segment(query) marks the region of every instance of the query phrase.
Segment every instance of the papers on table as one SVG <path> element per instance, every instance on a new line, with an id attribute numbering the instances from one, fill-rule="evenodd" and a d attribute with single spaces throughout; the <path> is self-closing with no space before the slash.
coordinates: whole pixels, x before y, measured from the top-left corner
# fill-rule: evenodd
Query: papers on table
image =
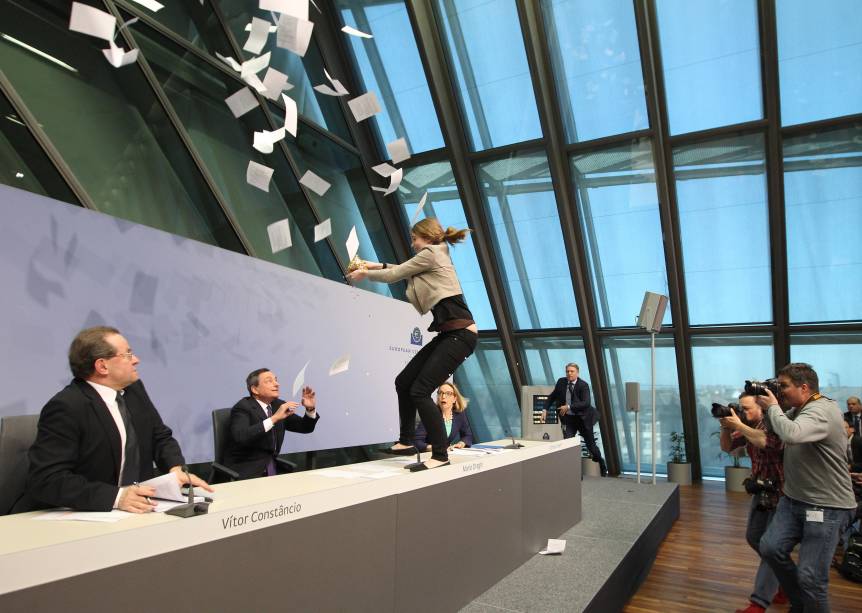
<path id="1" fill-rule="evenodd" d="M 253 109 L 258 105 L 257 99 L 251 91 L 246 86 L 225 99 L 225 103 L 227 104 L 236 119 Z"/>
<path id="2" fill-rule="evenodd" d="M 96 522 L 113 523 L 132 516 L 134 514 L 118 510 L 113 510 L 109 512 L 78 512 L 66 509 L 59 509 L 44 512 L 37 515 L 31 519 L 41 521 L 79 521 Z"/>
<path id="3" fill-rule="evenodd" d="M 154 12 L 156 12 L 163 8 L 163 5 L 155 0 L 130 0 Z"/>
<path id="4" fill-rule="evenodd" d="M 381 111 L 378 101 L 374 92 L 367 92 L 367 93 L 348 101 L 348 105 L 356 121 L 360 122 L 373 116 Z"/>
<path id="5" fill-rule="evenodd" d="M 428 196 L 428 192 L 426 191 L 420 200 L 411 218 L 410 223 L 411 228 L 415 224 L 424 207 Z"/>
<path id="6" fill-rule="evenodd" d="M 298 373 L 295 378 L 293 383 L 292 390 L 292 397 L 295 397 L 299 391 L 304 387 L 305 381 L 306 369 L 310 362 L 306 362 L 306 363 Z"/>
<path id="7" fill-rule="evenodd" d="M 283 102 L 285 106 L 285 117 L 284 128 L 296 138 L 298 125 L 298 111 L 296 103 L 294 100 L 285 94 L 282 94 Z"/>
<path id="8" fill-rule="evenodd" d="M 398 164 L 410 158 L 411 155 L 405 138 L 400 138 L 385 145 L 393 164 Z"/>
<path id="9" fill-rule="evenodd" d="M 332 185 L 310 170 L 307 170 L 300 179 L 300 184 L 311 190 L 319 196 L 323 196 L 328 191 L 331 186 Z"/>
<path id="10" fill-rule="evenodd" d="M 538 552 L 539 554 L 544 555 L 558 555 L 564 552 L 566 545 L 566 540 L 562 539 L 548 539 L 547 543 L 546 548 Z"/>
<path id="11" fill-rule="evenodd" d="M 449 454 L 457 456 L 472 457 L 480 457 L 488 454 L 484 451 L 480 450 L 476 450 L 469 448 L 454 448 L 449 450 Z"/>
<path id="12" fill-rule="evenodd" d="M 276 253 L 292 246 L 291 232 L 288 218 L 284 219 L 267 226 L 267 232 L 271 247 L 272 253 Z"/>
<path id="13" fill-rule="evenodd" d="M 331 219 L 327 219 L 319 224 L 315 225 L 314 230 L 314 242 L 318 242 L 326 238 L 331 235 Z"/>
<path id="14" fill-rule="evenodd" d="M 353 226 L 350 232 L 347 240 L 345 244 L 348 254 L 348 260 L 352 260 L 356 256 L 359 247 L 359 243 L 355 225 Z"/>
<path id="15" fill-rule="evenodd" d="M 116 24 L 116 18 L 109 13 L 78 2 L 73 2 L 70 19 L 69 29 L 78 32 L 99 38 L 109 41 L 113 41 Z"/>
<path id="16" fill-rule="evenodd" d="M 255 54 L 260 53 L 267 42 L 270 30 L 270 22 L 253 16 L 250 26 L 250 34 L 242 50 Z"/>
<path id="17" fill-rule="evenodd" d="M 275 143 L 285 138 L 286 132 L 285 128 L 281 128 L 271 131 L 265 131 L 255 132 L 253 146 L 256 150 L 266 154 L 272 153 Z"/>
<path id="18" fill-rule="evenodd" d="M 396 168 L 385 162 L 378 165 L 372 167 L 372 170 L 383 177 L 386 178 L 396 171 Z"/>
<path id="19" fill-rule="evenodd" d="M 402 181 L 403 177 L 403 169 L 396 169 L 390 176 L 390 184 L 388 188 L 372 187 L 373 190 L 382 192 L 386 195 L 390 195 L 396 191 Z"/>
<path id="20" fill-rule="evenodd" d="M 269 192 L 269 185 L 274 169 L 268 167 L 253 161 L 249 161 L 246 178 L 247 183 L 265 192 Z"/>
<path id="21" fill-rule="evenodd" d="M 287 75 L 269 66 L 262 82 L 264 89 L 261 93 L 263 96 L 271 100 L 276 100 L 283 90 L 288 89 L 292 89 L 293 85 L 289 84 Z"/>
<path id="22" fill-rule="evenodd" d="M 345 26 L 341 28 L 341 31 L 353 36 L 364 38 L 368 39 L 373 38 L 373 35 L 362 32 L 350 26 L 345 25 Z"/>
<path id="23" fill-rule="evenodd" d="M 187 496 L 184 496 L 181 491 L 181 486 L 175 474 L 170 472 L 163 475 L 150 479 L 139 484 L 139 485 L 151 487 L 155 489 L 155 497 L 163 500 L 183 502 L 187 500 Z"/>
<path id="24" fill-rule="evenodd" d="M 329 370 L 329 377 L 340 373 L 345 372 L 349 369 L 350 358 L 350 354 L 346 354 L 346 355 L 339 357 L 331 366 Z"/>
<path id="25" fill-rule="evenodd" d="M 304 57 L 310 42 L 314 24 L 306 19 L 301 19 L 289 14 L 282 14 L 279 20 L 278 24 L 276 44 L 280 47 L 285 48 L 293 52 L 302 57 Z"/>

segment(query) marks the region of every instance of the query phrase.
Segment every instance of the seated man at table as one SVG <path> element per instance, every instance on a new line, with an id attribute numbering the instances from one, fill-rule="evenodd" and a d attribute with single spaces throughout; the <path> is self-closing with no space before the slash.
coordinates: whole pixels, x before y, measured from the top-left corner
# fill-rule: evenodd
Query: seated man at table
<path id="1" fill-rule="evenodd" d="M 140 361 L 116 328 L 100 326 L 82 330 L 72 342 L 69 351 L 69 362 L 74 380 L 47 402 L 40 415 L 36 440 L 29 451 L 30 464 L 26 493 L 12 511 L 18 512 L 47 507 L 67 507 L 82 511 L 108 511 L 114 508 L 136 513 L 151 512 L 155 506 L 148 497 L 155 494 L 154 488 L 136 485 L 155 476 L 153 463 L 163 472 L 173 472 L 181 484 L 189 480 L 181 468 L 185 462 L 179 445 L 153 405 L 135 368 Z M 192 474 L 193 485 L 212 491 L 206 483 Z"/>
<path id="2" fill-rule="evenodd" d="M 314 391 L 307 386 L 302 389 L 302 405 L 306 411 L 302 418 L 293 412 L 300 404 L 278 398 L 279 384 L 276 375 L 267 368 L 260 368 L 249 374 L 246 380 L 246 386 L 250 395 L 237 402 L 231 411 L 229 429 L 230 434 L 224 455 L 224 465 L 239 473 L 241 479 L 277 475 L 276 459 L 280 452 L 286 431 L 307 434 L 313 432 L 319 418 L 316 412 Z"/>

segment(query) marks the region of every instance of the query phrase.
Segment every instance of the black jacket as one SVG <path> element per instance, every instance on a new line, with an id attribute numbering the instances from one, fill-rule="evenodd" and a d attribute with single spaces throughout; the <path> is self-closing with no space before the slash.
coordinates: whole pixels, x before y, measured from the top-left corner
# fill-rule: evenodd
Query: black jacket
<path id="1" fill-rule="evenodd" d="M 561 418 L 562 423 L 570 422 L 575 417 L 580 417 L 586 419 L 595 420 L 596 416 L 596 410 L 592 407 L 590 390 L 588 382 L 578 378 L 575 383 L 574 392 L 568 414 Z M 556 382 L 554 389 L 548 397 L 545 406 L 549 412 L 554 407 L 562 406 L 566 404 L 566 395 L 569 382 L 567 378 L 563 377 Z"/>

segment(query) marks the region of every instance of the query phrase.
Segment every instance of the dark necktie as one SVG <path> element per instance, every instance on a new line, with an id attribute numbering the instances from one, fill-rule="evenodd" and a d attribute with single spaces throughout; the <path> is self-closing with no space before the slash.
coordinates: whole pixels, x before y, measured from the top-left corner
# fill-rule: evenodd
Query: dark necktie
<path id="1" fill-rule="evenodd" d="M 575 400 L 574 386 L 575 388 L 574 383 L 570 383 L 568 387 L 569 394 L 569 398 L 570 412 L 571 410 L 571 403 Z"/>
<path id="2" fill-rule="evenodd" d="M 129 413 L 125 400 L 122 394 L 118 392 L 116 398 L 118 409 L 125 427 L 126 433 L 126 439 L 124 451 L 124 461 L 120 485 L 123 486 L 131 484 L 139 480 L 140 476 L 139 463 L 139 454 L 138 443 L 135 429 L 131 419 Z"/>
<path id="3" fill-rule="evenodd" d="M 277 474 L 274 455 L 269 460 L 266 466 L 266 476 L 272 476 Z M 270 429 L 269 435 L 270 434 L 272 439 L 273 455 L 277 451 L 275 450 L 276 442 L 276 435 L 274 427 Z M 266 405 L 265 410 L 267 418 L 271 418 L 272 414 L 271 405 Z"/>

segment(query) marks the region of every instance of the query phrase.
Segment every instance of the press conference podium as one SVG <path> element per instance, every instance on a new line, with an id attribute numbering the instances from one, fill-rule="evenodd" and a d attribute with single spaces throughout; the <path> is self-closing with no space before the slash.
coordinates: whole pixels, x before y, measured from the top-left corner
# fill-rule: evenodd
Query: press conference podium
<path id="1" fill-rule="evenodd" d="M 523 441 L 525 448 L 479 457 L 452 456 L 452 466 L 410 474 L 399 458 L 218 485 L 208 515 L 183 520 L 160 514 L 133 516 L 114 523 L 33 520 L 39 512 L 0 517 L 0 611 L 187 611 L 446 611 L 461 608 L 539 551 L 548 538 L 556 538 L 581 519 L 580 440 L 576 438 L 550 442 Z"/>

